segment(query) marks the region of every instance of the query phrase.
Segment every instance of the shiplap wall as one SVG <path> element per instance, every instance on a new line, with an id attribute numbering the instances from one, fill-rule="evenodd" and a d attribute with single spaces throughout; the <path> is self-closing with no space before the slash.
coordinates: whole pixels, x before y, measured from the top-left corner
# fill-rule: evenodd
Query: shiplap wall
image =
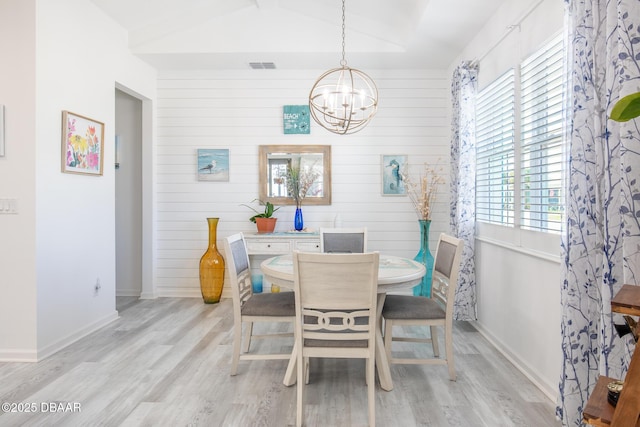
<path id="1" fill-rule="evenodd" d="M 379 107 L 377 115 L 364 130 L 349 136 L 333 135 L 312 121 L 310 135 L 284 135 L 283 130 L 283 105 L 306 105 L 308 94 L 315 80 L 324 70 L 283 71 L 279 70 L 208 71 L 162 71 L 158 79 L 157 132 L 157 245 L 155 279 L 156 293 L 160 296 L 199 296 L 198 263 L 207 246 L 208 233 L 205 217 L 219 217 L 218 240 L 239 231 L 254 232 L 256 226 L 248 221 L 252 211 L 240 205 L 258 197 L 258 146 L 268 144 L 323 144 L 332 146 L 332 204 L 328 206 L 303 206 L 305 227 L 332 226 L 336 215 L 340 215 L 344 227 L 367 226 L 369 234 L 368 249 L 401 256 L 414 257 L 419 248 L 419 232 L 417 217 L 408 197 L 381 196 L 381 154 L 408 154 L 412 172 L 419 172 L 425 163 L 443 165 L 446 182 L 440 189 L 431 229 L 431 248 L 433 253 L 439 232 L 449 231 L 449 79 L 443 70 L 365 70 L 377 83 L 379 91 Z M 230 182 L 198 182 L 196 153 L 198 148 L 228 148 L 230 152 Z M 294 206 L 284 206 L 276 214 L 278 220 L 276 232 L 293 229 Z"/>

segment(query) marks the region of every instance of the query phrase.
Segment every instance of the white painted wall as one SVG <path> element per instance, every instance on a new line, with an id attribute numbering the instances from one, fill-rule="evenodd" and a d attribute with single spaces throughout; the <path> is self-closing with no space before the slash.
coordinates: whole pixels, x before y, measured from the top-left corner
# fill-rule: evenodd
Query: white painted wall
<path id="1" fill-rule="evenodd" d="M 119 90 L 115 90 L 115 111 L 115 133 L 119 143 L 119 168 L 115 170 L 115 204 L 116 226 L 116 296 L 140 296 L 142 289 L 142 239 L 143 235 L 142 214 L 142 101 Z"/>
<path id="2" fill-rule="evenodd" d="M 198 263 L 207 246 L 206 216 L 219 216 L 218 240 L 238 231 L 253 232 L 256 226 L 249 222 L 250 210 L 240 205 L 258 197 L 258 144 L 323 144 L 332 146 L 332 204 L 328 206 L 303 206 L 305 226 L 313 228 L 332 225 L 336 214 L 340 214 L 344 226 L 367 226 L 369 233 L 369 249 L 413 258 L 419 250 L 419 230 L 416 215 L 407 197 L 382 197 L 381 192 L 381 154 L 407 154 L 417 173 L 426 161 L 434 165 L 440 158 L 444 167 L 444 177 L 448 180 L 449 126 L 446 110 L 449 99 L 449 87 L 446 74 L 442 71 L 365 70 L 378 84 L 380 95 L 380 108 L 374 120 L 361 132 L 347 136 L 334 135 L 312 122 L 310 135 L 284 135 L 283 130 L 283 105 L 304 105 L 314 81 L 324 70 L 310 71 L 248 70 L 231 72 L 213 71 L 161 71 L 158 84 L 157 263 L 157 295 L 199 295 Z M 228 148 L 230 152 L 230 182 L 197 182 L 197 148 Z M 434 246 L 439 232 L 448 231 L 448 183 L 442 186 L 432 224 L 431 242 Z M 279 209 L 276 232 L 293 229 L 294 206 Z"/>
<path id="3" fill-rule="evenodd" d="M 35 17 L 36 11 L 35 0 L 2 0 L 0 4 L 0 53 L 4 66 L 0 67 L 0 104 L 5 105 L 5 156 L 0 158 L 0 197 L 17 199 L 18 214 L 0 216 L 0 360 L 33 360 L 36 354 L 36 295 L 35 250 L 36 243 L 35 228 L 35 206 L 36 166 L 33 160 L 36 154 L 35 98 Z"/>
<path id="4" fill-rule="evenodd" d="M 31 1 L 26 2 L 9 0 L 0 3 L 0 52 L 11 61 L 12 67 L 1 67 L 0 92 L 8 108 L 8 156 L 2 159 L 0 197 L 15 197 L 21 199 L 19 215 L 0 217 L 0 253 L 4 263 L 1 274 L 3 296 L 0 301 L 0 357 L 32 360 L 46 356 L 117 317 L 115 306 L 114 171 L 113 167 L 114 109 L 114 90 L 116 83 L 131 88 L 151 100 L 155 99 L 156 74 L 153 69 L 131 55 L 127 49 L 127 34 L 87 0 Z M 61 174 L 61 110 L 68 110 L 105 122 L 104 173 L 103 177 Z M 99 277 L 101 290 L 94 295 L 94 286 Z"/>
<path id="5" fill-rule="evenodd" d="M 552 399 L 556 397 L 561 364 L 560 329 L 560 289 L 561 281 L 560 258 L 560 235 L 545 235 L 479 223 L 476 232 L 476 260 L 478 311 L 477 328 L 488 338 Z M 563 29 L 563 3 L 556 0 L 532 0 L 524 2 L 507 2 L 488 23 L 452 66 L 456 66 L 461 60 L 480 59 L 479 84 L 481 89 L 503 73 L 521 59 L 532 53 Z M 520 27 L 509 33 L 508 26 L 517 24 L 527 14 Z"/>

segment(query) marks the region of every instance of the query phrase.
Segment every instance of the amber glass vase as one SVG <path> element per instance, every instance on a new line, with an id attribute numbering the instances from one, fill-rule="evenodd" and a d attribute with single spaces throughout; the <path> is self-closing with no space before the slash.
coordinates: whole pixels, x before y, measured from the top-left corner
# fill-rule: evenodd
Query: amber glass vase
<path id="1" fill-rule="evenodd" d="M 225 264 L 224 259 L 217 248 L 217 225 L 220 218 L 207 218 L 209 234 L 209 243 L 208 248 L 200 260 L 199 269 L 200 284 L 202 295 L 204 302 L 208 304 L 217 303 L 220 301 L 224 283 L 224 276 Z"/>

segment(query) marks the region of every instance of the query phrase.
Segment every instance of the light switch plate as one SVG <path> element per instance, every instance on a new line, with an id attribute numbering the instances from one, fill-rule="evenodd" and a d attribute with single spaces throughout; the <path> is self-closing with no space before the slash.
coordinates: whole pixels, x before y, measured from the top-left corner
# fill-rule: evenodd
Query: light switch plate
<path id="1" fill-rule="evenodd" d="M 0 199 L 0 214 L 17 214 L 18 212 L 17 203 L 17 199 Z"/>

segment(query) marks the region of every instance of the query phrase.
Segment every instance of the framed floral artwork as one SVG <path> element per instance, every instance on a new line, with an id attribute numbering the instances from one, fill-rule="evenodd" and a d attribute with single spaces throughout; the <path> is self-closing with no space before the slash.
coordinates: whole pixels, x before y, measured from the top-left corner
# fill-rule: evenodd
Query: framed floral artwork
<path id="1" fill-rule="evenodd" d="M 404 182 L 403 181 L 402 174 L 406 174 L 407 160 L 407 155 L 381 155 L 382 196 L 404 196 L 407 194 Z"/>
<path id="2" fill-rule="evenodd" d="M 67 111 L 62 111 L 62 172 L 69 173 L 92 175 L 100 176 L 103 174 L 104 146 L 104 123 Z"/>

